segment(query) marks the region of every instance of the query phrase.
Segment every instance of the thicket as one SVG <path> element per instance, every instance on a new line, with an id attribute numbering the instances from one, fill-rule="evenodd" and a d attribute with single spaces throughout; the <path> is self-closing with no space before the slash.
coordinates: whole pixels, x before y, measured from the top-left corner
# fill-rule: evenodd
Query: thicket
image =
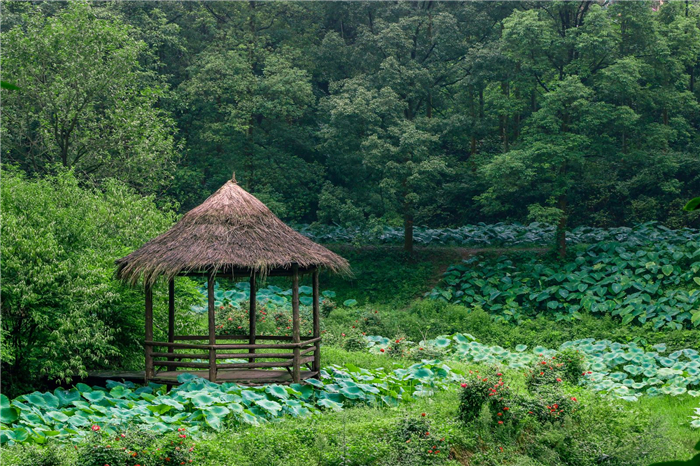
<path id="1" fill-rule="evenodd" d="M 71 171 L 42 178 L 29 178 L 15 170 L 5 168 L 2 172 L 1 200 L 2 244 L 2 392 L 11 396 L 39 386 L 47 380 L 69 380 L 76 376 L 85 376 L 87 368 L 139 367 L 141 363 L 143 327 L 143 294 L 141 290 L 125 287 L 114 279 L 115 261 L 168 228 L 175 218 L 171 210 L 158 208 L 152 197 L 141 197 L 121 182 L 108 180 L 98 189 L 82 185 Z M 178 308 L 186 307 L 197 291 L 184 279 L 178 281 Z M 167 315 L 167 292 L 161 285 L 155 293 L 156 311 L 164 322 Z M 190 319 L 185 313 L 177 319 L 177 326 L 187 326 Z"/>
<path id="2" fill-rule="evenodd" d="M 47 162 L 59 161 L 98 181 L 117 176 L 146 192 L 165 192 L 188 209 L 201 202 L 236 172 L 239 181 L 287 221 L 394 228 L 409 244 L 413 226 L 451 226 L 508 220 L 560 224 L 559 233 L 576 225 L 609 227 L 657 220 L 675 228 L 694 223 L 699 216 L 680 213 L 684 202 L 700 193 L 699 131 L 700 8 L 696 2 L 561 2 L 495 3 L 491 2 L 215 3 L 46 3 L 4 2 L 2 39 L 10 46 L 3 56 L 3 79 L 15 83 L 21 91 L 3 91 L 3 157 L 31 173 L 45 173 Z M 64 138 L 54 137 L 54 122 Z"/>

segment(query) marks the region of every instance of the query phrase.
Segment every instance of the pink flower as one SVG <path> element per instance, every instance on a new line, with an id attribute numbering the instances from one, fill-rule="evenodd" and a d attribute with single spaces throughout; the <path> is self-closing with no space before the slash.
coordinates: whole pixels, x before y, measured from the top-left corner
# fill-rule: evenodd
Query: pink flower
<path id="1" fill-rule="evenodd" d="M 92 425 L 91 429 L 96 432 L 100 430 L 100 427 L 97 425 Z"/>

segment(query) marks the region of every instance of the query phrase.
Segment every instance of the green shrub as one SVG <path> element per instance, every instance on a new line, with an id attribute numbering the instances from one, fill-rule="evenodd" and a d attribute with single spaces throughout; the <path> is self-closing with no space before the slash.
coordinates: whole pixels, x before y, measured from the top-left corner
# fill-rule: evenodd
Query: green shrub
<path id="1" fill-rule="evenodd" d="M 358 332 L 360 331 L 356 329 L 346 334 L 342 342 L 343 349 L 347 351 L 360 351 L 366 349 L 367 343 L 363 337 L 362 333 Z"/>
<path id="2" fill-rule="evenodd" d="M 398 421 L 392 434 L 392 442 L 395 447 L 395 456 L 384 464 L 411 465 L 424 465 L 441 464 L 448 458 L 450 446 L 445 442 L 445 438 L 435 431 L 429 420 L 423 414 L 420 417 L 408 416 Z"/>
<path id="3" fill-rule="evenodd" d="M 69 380 L 76 374 L 85 375 L 88 368 L 141 366 L 142 346 L 138 343 L 144 331 L 142 290 L 128 288 L 115 280 L 115 261 L 165 230 L 172 224 L 175 215 L 157 209 L 153 197 L 142 197 L 116 181 L 105 182 L 100 190 L 81 186 L 71 171 L 41 179 L 28 179 L 12 169 L 3 168 L 1 189 L 2 235 L 2 325 L 3 331 L 3 349 L 2 374 L 2 391 L 11 396 L 36 387 L 37 379 Z M 177 309 L 187 309 L 195 292 L 189 279 L 183 278 L 176 281 Z M 161 284 L 154 289 L 156 320 L 167 321 L 167 286 Z M 179 334 L 191 319 L 184 312 L 176 321 Z M 164 336 L 165 329 L 157 329 L 156 339 Z"/>
<path id="4" fill-rule="evenodd" d="M 555 385 L 566 382 L 577 385 L 583 373 L 583 368 L 584 356 L 576 350 L 570 349 L 564 349 L 555 356 L 548 358 L 542 358 L 534 363 L 528 371 L 526 384 L 529 389 L 536 390 L 540 387 L 544 386 Z"/>
<path id="5" fill-rule="evenodd" d="M 113 436 L 97 432 L 85 443 L 78 446 L 79 462 L 80 466 L 102 466 L 106 465 L 115 466 L 159 466 L 167 464 L 179 465 L 192 463 L 193 453 L 195 445 L 187 436 L 184 429 L 178 433 L 158 434 L 145 430 L 137 430 Z"/>
<path id="6" fill-rule="evenodd" d="M 320 305 L 320 316 L 324 318 L 327 318 L 336 307 L 336 303 L 332 300 L 328 298 L 325 298 L 321 300 Z"/>
<path id="7" fill-rule="evenodd" d="M 479 415 L 488 399 L 493 396 L 492 391 L 499 378 L 497 374 L 501 374 L 493 369 L 485 369 L 480 371 L 471 371 L 466 381 L 461 384 L 460 403 L 458 412 L 458 416 L 461 421 L 465 423 L 469 423 L 475 420 Z"/>
<path id="8" fill-rule="evenodd" d="M 2 463 L 14 466 L 72 466 L 77 464 L 77 452 L 74 448 L 54 442 L 50 442 L 45 445 L 17 445 L 10 448 L 4 448 L 2 451 Z"/>

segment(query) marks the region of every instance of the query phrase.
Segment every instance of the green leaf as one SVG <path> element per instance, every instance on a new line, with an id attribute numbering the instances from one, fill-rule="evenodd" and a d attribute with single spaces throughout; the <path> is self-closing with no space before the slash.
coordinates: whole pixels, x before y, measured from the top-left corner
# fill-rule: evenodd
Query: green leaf
<path id="1" fill-rule="evenodd" d="M 282 387 L 278 385 L 268 385 L 265 389 L 266 393 L 270 394 L 275 397 L 281 399 L 287 399 L 289 396 L 286 390 Z"/>
<path id="2" fill-rule="evenodd" d="M 0 81 L 0 88 L 10 90 L 18 90 L 21 89 L 17 86 L 9 82 L 5 81 Z"/>
<path id="3" fill-rule="evenodd" d="M 82 393 L 82 396 L 86 399 L 92 403 L 96 403 L 104 399 L 105 397 L 105 393 L 101 391 L 91 391 L 93 392 Z"/>
<path id="4" fill-rule="evenodd" d="M 261 406 L 260 407 L 274 415 L 277 415 L 278 412 L 282 410 L 282 406 L 278 403 L 270 400 L 259 400 L 255 402 L 257 406 Z"/>
<path id="5" fill-rule="evenodd" d="M 20 411 L 17 407 L 12 407 L 8 398 L 4 395 L 0 395 L 0 422 L 4 424 L 11 424 L 19 418 Z"/>
<path id="6" fill-rule="evenodd" d="M 302 305 L 307 306 L 311 306 L 313 303 L 313 298 L 311 297 L 300 297 L 299 300 Z"/>
<path id="7" fill-rule="evenodd" d="M 696 197 L 687 202 L 685 206 L 683 208 L 684 211 L 694 211 L 700 209 L 700 197 Z"/>
<path id="8" fill-rule="evenodd" d="M 191 398 L 191 401 L 194 406 L 198 408 L 202 408 L 210 405 L 214 403 L 215 399 L 210 396 L 206 394 L 200 393 Z"/>
<path id="9" fill-rule="evenodd" d="M 343 304 L 344 306 L 349 307 L 353 307 L 357 305 L 358 304 L 357 300 L 353 299 L 349 299 L 343 302 Z"/>
<path id="10" fill-rule="evenodd" d="M 668 276 L 672 274 L 674 269 L 672 265 L 668 264 L 662 267 L 662 271 L 664 275 Z"/>

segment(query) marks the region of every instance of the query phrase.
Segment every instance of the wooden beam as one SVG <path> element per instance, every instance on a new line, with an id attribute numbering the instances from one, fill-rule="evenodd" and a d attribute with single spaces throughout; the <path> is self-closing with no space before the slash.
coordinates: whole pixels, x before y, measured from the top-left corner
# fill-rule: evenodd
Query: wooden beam
<path id="1" fill-rule="evenodd" d="M 236 363 L 222 364 L 219 366 L 223 369 L 251 368 L 281 367 L 286 367 L 292 365 L 294 361 L 286 361 L 282 362 L 268 362 L 246 363 Z M 302 364 L 313 360 L 313 357 L 302 358 L 301 361 Z"/>
<path id="2" fill-rule="evenodd" d="M 178 367 L 199 368 L 203 368 L 205 369 L 211 366 L 206 362 L 201 363 L 193 362 L 169 361 L 155 361 L 155 366 L 172 367 Z"/>
<path id="3" fill-rule="evenodd" d="M 209 353 L 209 380 L 212 382 L 216 382 L 216 351 L 213 347 L 216 343 L 215 305 L 214 286 L 215 273 L 212 271 L 209 275 L 207 284 L 208 286 L 208 319 L 209 341 L 210 348 Z"/>
<path id="4" fill-rule="evenodd" d="M 249 344 L 254 345 L 256 342 L 256 275 L 254 271 L 250 274 L 250 290 L 249 323 Z M 250 358 L 248 362 L 252 363 L 254 362 L 254 358 Z M 251 349 L 249 353 L 254 353 L 256 349 Z"/>
<path id="5" fill-rule="evenodd" d="M 298 266 L 295 262 L 292 266 L 292 291 L 293 335 L 293 343 L 300 343 L 300 325 L 299 302 L 299 279 Z M 292 378 L 294 383 L 300 383 L 300 348 L 295 346 L 294 351 Z"/>
<path id="6" fill-rule="evenodd" d="M 213 345 L 209 344 L 196 344 L 176 343 L 149 341 L 147 341 L 143 344 L 153 347 L 158 346 L 191 349 L 213 349 L 217 350 L 232 349 L 273 349 L 277 348 L 282 349 L 286 349 L 301 348 L 309 346 L 319 340 L 317 339 L 311 339 L 307 340 L 303 340 L 298 343 L 263 344 L 250 345 L 248 344 L 217 344 Z"/>
<path id="7" fill-rule="evenodd" d="M 246 359 L 263 359 L 267 358 L 274 359 L 293 359 L 293 352 L 285 353 L 259 353 L 217 353 L 217 359 L 233 359 L 237 358 Z M 209 355 L 208 353 L 176 353 L 154 352 L 150 354 L 153 358 L 160 357 L 168 357 L 172 355 L 177 359 L 207 359 Z M 300 353 L 302 356 L 311 352 L 315 351 L 315 346 L 304 349 Z M 217 365 L 217 369 L 219 369 L 221 365 Z"/>
<path id="8" fill-rule="evenodd" d="M 313 273 L 312 293 L 313 297 L 313 338 L 320 338 L 320 305 L 319 301 L 320 297 L 319 284 L 319 272 L 317 268 Z M 320 340 L 315 343 L 316 348 L 312 368 L 313 371 L 320 371 L 320 348 L 321 344 Z"/>
<path id="9" fill-rule="evenodd" d="M 169 283 L 168 304 L 168 308 L 169 312 L 168 317 L 168 342 L 174 342 L 175 332 L 174 324 L 175 316 L 175 311 L 174 288 L 174 279 L 170 279 Z M 174 359 L 168 359 L 172 361 Z"/>
<path id="10" fill-rule="evenodd" d="M 271 340 L 288 341 L 292 341 L 292 336 L 256 335 L 256 340 Z M 251 337 L 248 335 L 217 335 L 216 338 L 218 340 L 247 340 Z M 197 335 L 188 335 L 184 336 L 175 336 L 175 341 L 200 340 L 208 340 L 208 335 L 203 336 Z"/>
<path id="11" fill-rule="evenodd" d="M 150 284 L 145 284 L 145 341 L 153 341 L 153 302 L 152 289 Z M 153 359 L 151 355 L 152 351 L 152 347 L 146 344 L 145 349 L 145 378 L 147 382 L 154 376 L 154 372 Z"/>

